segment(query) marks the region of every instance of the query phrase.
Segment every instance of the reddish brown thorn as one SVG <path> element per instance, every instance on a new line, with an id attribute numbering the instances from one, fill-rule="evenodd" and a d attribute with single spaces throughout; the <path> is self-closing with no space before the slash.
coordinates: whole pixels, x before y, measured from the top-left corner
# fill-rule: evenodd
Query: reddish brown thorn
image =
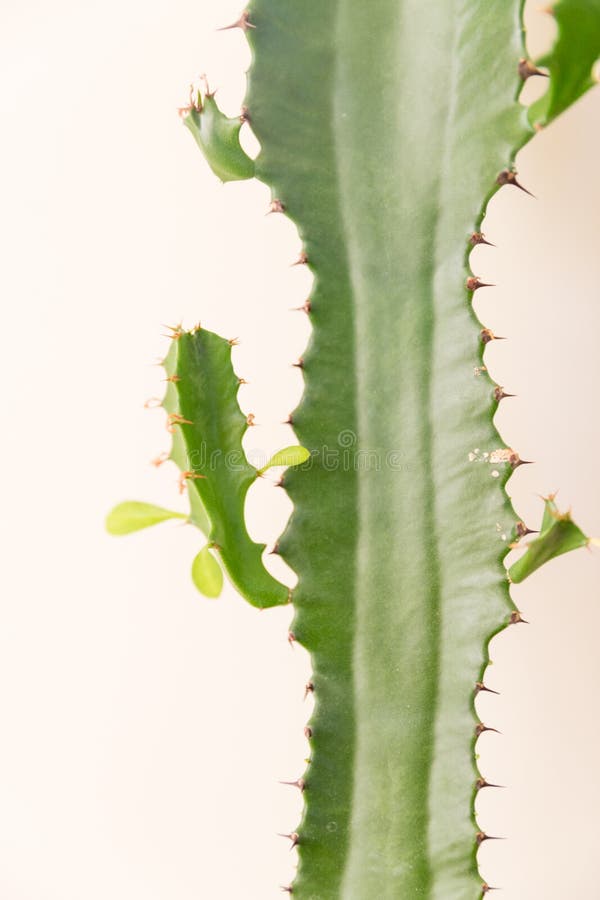
<path id="1" fill-rule="evenodd" d="M 304 361 L 301 357 L 298 361 L 292 364 L 293 366 L 294 367 L 302 369 L 304 368 Z"/>
<path id="2" fill-rule="evenodd" d="M 475 732 L 476 736 L 478 737 L 485 732 L 492 732 L 500 734 L 498 730 L 487 726 L 480 722 L 476 725 Z"/>
<path id="3" fill-rule="evenodd" d="M 249 123 L 251 120 L 249 111 L 246 106 L 242 106 L 241 109 L 239 118 L 242 123 Z"/>
<path id="4" fill-rule="evenodd" d="M 309 681 L 305 686 L 304 699 L 305 699 L 305 701 L 309 694 L 314 692 L 314 686 L 313 682 Z"/>
<path id="5" fill-rule="evenodd" d="M 307 739 L 308 739 L 312 738 L 313 734 L 313 729 L 309 726 L 305 726 L 304 730 L 304 734 Z"/>
<path id="6" fill-rule="evenodd" d="M 499 695 L 499 692 L 488 688 L 483 682 L 476 682 L 475 687 L 475 695 L 481 692 L 488 692 L 494 694 Z"/>
<path id="7" fill-rule="evenodd" d="M 310 299 L 308 299 L 302 306 L 293 308 L 291 311 L 301 311 L 307 313 L 305 314 L 310 314 L 312 307 Z"/>
<path id="8" fill-rule="evenodd" d="M 495 335 L 491 330 L 486 328 L 480 332 L 480 337 L 483 344 L 487 344 L 494 340 L 503 340 L 506 338 Z"/>
<path id="9" fill-rule="evenodd" d="M 278 199 L 274 199 L 270 202 L 268 210 L 266 214 L 267 215 L 274 213 L 283 213 L 285 210 L 285 205 Z"/>
<path id="10" fill-rule="evenodd" d="M 503 399 L 508 398 L 514 397 L 517 395 L 510 394 L 505 392 L 503 387 L 497 385 L 494 390 L 494 398 L 499 404 Z"/>
<path id="11" fill-rule="evenodd" d="M 173 374 L 168 376 L 164 379 L 163 380 L 167 382 L 174 383 L 181 381 L 181 377 L 175 374 Z"/>
<path id="12" fill-rule="evenodd" d="M 287 786 L 291 786 L 296 788 L 302 793 L 304 792 L 306 785 L 304 779 L 300 778 L 295 781 L 282 781 L 278 783 Z"/>
<path id="13" fill-rule="evenodd" d="M 290 265 L 294 266 L 299 265 L 304 265 L 308 263 L 309 262 L 307 254 L 303 251 L 302 251 L 299 256 L 297 260 L 293 263 Z"/>
<path id="14" fill-rule="evenodd" d="M 471 276 L 466 279 L 466 287 L 468 291 L 474 292 L 480 288 L 490 286 L 495 286 L 495 285 L 484 283 L 476 276 Z"/>
<path id="15" fill-rule="evenodd" d="M 293 892 L 293 888 L 290 884 L 290 886 L 281 886 L 281 891 L 287 893 L 291 895 Z"/>
<path id="16" fill-rule="evenodd" d="M 270 552 L 269 555 L 279 555 L 280 552 L 279 547 L 279 543 L 276 543 L 273 548 Z"/>
<path id="17" fill-rule="evenodd" d="M 277 481 L 272 484 L 276 487 L 283 488 L 285 485 L 284 480 L 284 476 L 280 476 L 282 477 Z"/>
<path id="18" fill-rule="evenodd" d="M 505 169 L 497 177 L 496 181 L 499 186 L 510 185 L 515 186 L 524 192 L 533 197 L 535 196 L 519 183 L 516 176 L 516 173 L 511 170 Z"/>
<path id="19" fill-rule="evenodd" d="M 521 614 L 517 609 L 511 613 L 510 618 L 510 624 L 518 624 L 520 623 L 529 624 L 529 622 L 522 618 Z"/>
<path id="20" fill-rule="evenodd" d="M 534 461 L 522 460 L 516 452 L 513 452 L 509 459 L 510 464 L 514 470 L 515 469 L 522 465 L 526 465 L 533 464 Z"/>
<path id="21" fill-rule="evenodd" d="M 297 832 L 293 832 L 288 834 L 278 833 L 278 836 L 291 840 L 291 849 L 297 846 L 299 842 L 299 836 Z"/>
<path id="22" fill-rule="evenodd" d="M 529 77 L 537 75 L 539 76 L 548 77 L 548 74 L 537 68 L 533 62 L 525 58 L 520 58 L 518 65 L 518 72 L 523 81 L 526 81 Z"/>
<path id="23" fill-rule="evenodd" d="M 288 642 L 292 648 L 297 639 L 295 635 L 295 634 L 289 630 L 288 635 Z"/>
<path id="24" fill-rule="evenodd" d="M 476 842 L 478 846 L 485 842 L 489 840 L 504 840 L 501 838 L 490 836 L 483 832 L 480 831 L 476 833 Z"/>
<path id="25" fill-rule="evenodd" d="M 483 883 L 485 884 L 482 884 L 482 891 L 483 895 L 484 895 L 492 891 L 498 890 L 498 888 L 490 887 L 487 883 Z"/>
<path id="26" fill-rule="evenodd" d="M 248 383 L 249 382 L 245 379 L 241 377 L 238 377 L 238 385 L 247 385 Z"/>
<path id="27" fill-rule="evenodd" d="M 473 232 L 470 238 L 470 243 L 474 246 L 479 244 L 483 244 L 494 247 L 496 246 L 485 238 L 484 234 L 480 232 Z"/>
<path id="28" fill-rule="evenodd" d="M 521 538 L 526 536 L 530 534 L 538 533 L 538 532 L 529 528 L 523 521 L 519 520 L 516 524 L 516 532 L 518 537 Z"/>
<path id="29" fill-rule="evenodd" d="M 234 337 L 234 338 L 228 340 L 229 345 L 231 346 L 235 346 L 239 345 L 239 339 L 238 337 Z"/>
<path id="30" fill-rule="evenodd" d="M 479 778 L 475 784 L 476 790 L 479 791 L 485 788 L 502 788 L 503 786 L 498 785 L 487 782 L 484 778 Z"/>
<path id="31" fill-rule="evenodd" d="M 245 32 L 249 29 L 254 29 L 256 26 L 249 21 L 250 15 L 250 11 L 245 10 L 237 21 L 230 25 L 219 28 L 216 30 L 221 31 L 232 30 L 238 28 Z"/>
<path id="32" fill-rule="evenodd" d="M 290 413 L 287 418 L 287 419 L 282 422 L 282 424 L 287 425 L 293 425 L 293 417 L 291 413 Z"/>
<path id="33" fill-rule="evenodd" d="M 255 420 L 255 415 L 251 413 L 247 415 L 246 419 L 246 423 L 248 427 L 251 427 L 256 425 Z"/>

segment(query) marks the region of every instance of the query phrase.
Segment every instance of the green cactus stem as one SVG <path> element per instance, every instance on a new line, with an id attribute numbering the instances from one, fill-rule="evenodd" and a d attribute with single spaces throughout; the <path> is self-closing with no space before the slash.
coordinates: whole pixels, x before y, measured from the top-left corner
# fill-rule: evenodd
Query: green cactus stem
<path id="1" fill-rule="evenodd" d="M 236 24 L 246 32 L 253 55 L 246 103 L 261 152 L 253 164 L 240 154 L 238 120 L 225 120 L 209 95 L 190 105 L 184 119 L 220 179 L 256 176 L 272 189 L 271 211 L 289 214 L 304 244 L 300 260 L 315 276 L 307 311 L 314 330 L 302 363 L 306 391 L 292 418 L 299 440 L 311 452 L 311 466 L 292 469 L 283 478 L 295 508 L 278 550 L 298 575 L 293 635 L 311 653 L 315 705 L 308 729 L 311 762 L 297 783 L 305 798 L 304 815 L 294 837 L 300 864 L 291 891 L 298 900 L 472 900 L 489 890 L 478 875 L 476 850 L 486 838 L 475 822 L 473 796 L 488 783 L 474 765 L 473 743 L 489 726 L 474 718 L 474 696 L 484 685 L 490 635 L 521 619 L 510 598 L 504 556 L 520 530 L 504 487 L 523 460 L 500 439 L 492 419 L 506 393 L 490 380 L 483 354 L 495 335 L 475 318 L 471 298 L 484 284 L 468 266 L 473 246 L 487 243 L 480 230 L 487 200 L 503 185 L 525 190 L 512 166 L 519 147 L 592 85 L 592 65 L 600 54 L 600 0 L 561 0 L 554 9 L 559 34 L 553 51 L 536 65 L 524 58 L 520 0 L 457 0 L 428 4 L 418 0 L 255 0 Z M 228 343 L 203 330 L 176 334 L 166 365 L 170 381 L 165 402 L 175 433 L 172 457 L 189 479 L 192 513 L 241 593 L 259 607 L 287 602 L 288 592 L 263 569 L 262 547 L 249 540 L 243 518 L 244 498 L 257 473 L 243 458 L 236 474 L 219 462 L 215 471 L 195 461 L 200 446 L 220 454 L 239 451 L 245 423 L 238 407 Z M 514 582 L 583 539 L 569 519 L 548 508 L 543 531 L 510 572 Z M 528 112 L 515 100 L 520 84 L 542 64 L 549 70 L 548 94 Z"/>
<path id="2" fill-rule="evenodd" d="M 227 118 L 218 107 L 213 94 L 206 88 L 205 92 L 191 90 L 190 106 L 181 110 L 184 123 L 193 136 L 215 174 L 224 182 L 249 179 L 254 175 L 254 162 L 242 149 L 239 136 L 244 117 Z"/>
<path id="3" fill-rule="evenodd" d="M 289 603 L 289 590 L 267 571 L 262 561 L 265 545 L 253 542 L 247 532 L 244 516 L 245 495 L 258 476 L 257 470 L 247 462 L 242 446 L 242 438 L 248 426 L 247 419 L 240 410 L 237 398 L 239 380 L 232 368 L 230 342 L 209 331 L 200 328 L 191 332 L 176 333 L 165 364 L 168 375 L 177 379 L 168 386 L 177 396 L 177 417 L 173 425 L 180 433 L 185 449 L 186 468 L 183 473 L 188 481 L 188 492 L 198 494 L 210 522 L 209 539 L 237 590 L 252 604 L 262 608 Z M 165 400 L 165 408 L 169 408 L 169 400 Z"/>
<path id="4" fill-rule="evenodd" d="M 525 552 L 521 558 L 509 568 L 509 578 L 512 583 L 520 583 L 526 578 L 547 562 L 563 554 L 579 548 L 588 547 L 596 541 L 587 537 L 573 521 L 570 512 L 560 513 L 555 502 L 553 495 L 545 499 L 545 510 L 539 536 L 529 543 Z"/>
<path id="5" fill-rule="evenodd" d="M 292 890 L 298 898 L 358 900 L 420 896 L 442 900 L 461 900 L 481 894 L 475 850 L 484 838 L 472 814 L 474 786 L 483 783 L 473 761 L 473 737 L 486 728 L 473 720 L 472 693 L 483 680 L 490 634 L 519 617 L 510 600 L 501 535 L 515 533 L 515 515 L 502 488 L 521 459 L 499 439 L 492 418 L 505 393 L 489 380 L 482 353 L 495 336 L 476 322 L 470 300 L 482 283 L 468 268 L 469 250 L 484 241 L 480 227 L 487 199 L 502 185 L 523 188 L 512 167 L 516 152 L 534 132 L 516 99 L 523 52 L 519 2 L 462 0 L 429 8 L 412 0 L 383 0 L 379 3 L 254 0 L 246 20 L 253 59 L 246 102 L 261 151 L 255 163 L 257 177 L 272 187 L 273 205 L 296 222 L 304 246 L 302 258 L 316 277 L 309 305 L 313 334 L 303 361 L 305 396 L 292 418 L 299 438 L 314 454 L 311 472 L 291 471 L 284 479 L 295 509 L 279 549 L 296 573 L 294 636 L 311 652 L 316 707 L 310 723 L 311 762 L 302 779 L 306 807 L 298 832 L 299 869 Z M 564 1 L 556 8 L 559 36 L 555 53 L 544 60 L 550 71 L 548 105 L 531 122 L 549 121 L 591 85 L 591 65 L 600 53 L 600 10 L 586 17 L 586 52 L 563 35 L 581 4 Z M 334 472 L 319 458 L 321 448 L 336 448 L 342 462 Z"/>
<path id="6" fill-rule="evenodd" d="M 253 542 L 247 532 L 244 516 L 245 495 L 252 484 L 272 466 L 297 466 L 308 461 L 310 455 L 304 447 L 292 446 L 279 451 L 261 468 L 257 469 L 248 463 L 242 445 L 242 438 L 252 419 L 241 412 L 237 399 L 240 380 L 234 372 L 231 360 L 232 342 L 198 327 L 188 332 L 180 328 L 172 329 L 172 342 L 164 363 L 167 379 L 167 388 L 162 403 L 173 440 L 169 457 L 180 470 L 180 487 L 187 487 L 190 504 L 190 516 L 144 503 L 130 501 L 118 505 L 107 516 L 106 527 L 111 534 L 122 535 L 174 518 L 189 519 L 209 540 L 192 563 L 192 581 L 205 596 L 214 597 L 220 595 L 223 579 L 217 556 L 239 593 L 255 606 L 262 608 L 289 603 L 290 591 L 267 571 L 262 561 L 265 545 Z"/>
<path id="7" fill-rule="evenodd" d="M 557 38 L 551 51 L 536 61 L 538 66 L 547 67 L 550 77 L 549 87 L 542 97 L 529 108 L 529 116 L 532 123 L 544 126 L 554 119 L 596 83 L 593 68 L 599 58 L 598 25 L 600 18 L 600 0 L 560 0 L 546 11 L 555 18 L 557 25 Z"/>

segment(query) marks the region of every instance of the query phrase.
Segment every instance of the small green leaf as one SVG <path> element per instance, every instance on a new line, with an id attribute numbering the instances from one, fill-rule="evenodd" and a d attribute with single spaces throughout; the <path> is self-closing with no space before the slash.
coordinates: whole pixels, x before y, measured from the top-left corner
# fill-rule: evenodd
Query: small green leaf
<path id="1" fill-rule="evenodd" d="M 218 107 L 212 95 L 198 97 L 198 105 L 191 108 L 183 120 L 185 125 L 189 129 L 214 173 L 224 182 L 253 178 L 255 168 L 253 160 L 245 153 L 240 144 L 239 135 L 242 123 L 240 118 L 228 118 Z"/>
<path id="2" fill-rule="evenodd" d="M 191 572 L 193 582 L 200 593 L 209 598 L 217 598 L 221 593 L 223 585 L 223 573 L 220 565 L 211 553 L 208 544 L 196 555 L 193 561 Z"/>
<path id="3" fill-rule="evenodd" d="M 589 545 L 590 540 L 573 521 L 569 513 L 561 514 L 558 510 L 553 497 L 545 498 L 545 509 L 541 528 L 539 536 L 528 544 L 526 552 L 509 570 L 509 577 L 512 583 L 519 583 L 547 562 L 563 554 Z"/>
<path id="4" fill-rule="evenodd" d="M 113 535 L 123 535 L 131 533 L 170 519 L 188 519 L 186 514 L 170 510 L 151 504 L 135 501 L 126 501 L 113 508 L 109 513 L 106 519 L 106 530 Z"/>
<path id="5" fill-rule="evenodd" d="M 287 447 L 275 453 L 264 467 L 258 470 L 258 474 L 262 475 L 266 471 L 271 467 L 280 466 L 297 466 L 307 461 L 310 457 L 310 451 L 304 447 L 296 445 Z"/>

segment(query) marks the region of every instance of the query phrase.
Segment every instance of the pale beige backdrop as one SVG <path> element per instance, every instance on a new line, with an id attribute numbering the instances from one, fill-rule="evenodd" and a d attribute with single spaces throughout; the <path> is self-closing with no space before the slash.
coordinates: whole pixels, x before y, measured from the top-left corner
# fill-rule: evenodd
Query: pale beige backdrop
<path id="1" fill-rule="evenodd" d="M 301 799 L 276 781 L 299 776 L 307 750 L 301 730 L 310 708 L 301 701 L 308 659 L 285 641 L 290 611 L 254 612 L 228 589 L 217 603 L 196 595 L 187 570 L 199 543 L 191 529 L 174 525 L 119 541 L 103 535 L 102 520 L 109 505 L 128 496 L 177 505 L 175 472 L 147 464 L 169 444 L 161 413 L 143 410 L 144 400 L 162 391 L 160 370 L 151 363 L 166 350 L 162 324 L 202 322 L 242 341 L 234 356 L 239 371 L 249 382 L 240 399 L 261 425 L 248 436 L 248 446 L 268 451 L 286 444 L 292 435 L 280 423 L 299 400 L 302 379 L 290 364 L 306 345 L 308 322 L 287 310 L 305 301 L 308 273 L 288 267 L 300 248 L 293 227 L 281 217 L 264 217 L 269 191 L 257 182 L 223 187 L 212 177 L 176 114 L 190 79 L 206 70 L 227 112 L 239 110 L 249 55 L 240 32 L 214 32 L 239 14 L 237 0 L 4 1 L 0 14 L 2 131 L 1 195 L 3 420 L 3 582 L 0 633 L 0 899 L 5 900 L 273 900 L 293 875 L 294 855 L 276 834 L 297 824 Z M 539 464 L 519 470 L 511 482 L 517 509 L 530 522 L 540 517 L 539 493 L 556 489 L 587 530 L 600 535 L 598 401 L 600 166 L 600 97 L 597 90 L 521 154 L 519 173 L 538 200 L 506 188 L 493 200 L 484 228 L 499 249 L 478 248 L 473 268 L 485 280 L 499 284 L 478 303 L 485 324 L 511 340 L 490 347 L 488 359 L 497 381 L 520 397 L 504 404 L 499 420 L 507 443 Z M 481 825 L 508 840 L 483 847 L 483 875 L 510 900 L 600 898 L 597 868 L 600 730 L 597 713 L 600 688 L 600 556 L 582 551 L 545 569 L 514 594 L 531 625 L 512 629 L 494 642 L 490 683 L 503 694 L 481 698 L 481 716 L 503 733 L 481 739 L 481 767 L 487 778 L 509 788 L 480 797 Z M 287 498 L 264 481 L 249 501 L 253 535 L 274 542 L 290 510 Z M 529 17 L 539 47 L 553 24 L 532 8 Z"/>

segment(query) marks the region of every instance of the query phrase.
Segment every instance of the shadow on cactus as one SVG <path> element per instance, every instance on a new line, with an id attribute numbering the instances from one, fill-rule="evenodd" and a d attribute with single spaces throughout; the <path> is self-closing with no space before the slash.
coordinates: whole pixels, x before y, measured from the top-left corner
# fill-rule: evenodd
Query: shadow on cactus
<path id="1" fill-rule="evenodd" d="M 513 166 L 517 150 L 593 85 L 592 69 L 600 54 L 600 0 L 560 0 L 552 10 L 558 27 L 554 49 L 537 62 L 524 54 L 520 0 L 419 5 L 403 0 L 367 4 L 336 0 L 256 0 L 233 26 L 245 31 L 253 53 L 246 104 L 239 119 L 223 116 L 208 89 L 193 93 L 181 115 L 217 176 L 225 181 L 256 176 L 273 190 L 269 212 L 286 214 L 297 226 L 304 247 L 298 261 L 315 275 L 311 296 L 305 307 L 314 330 L 302 363 L 306 390 L 292 420 L 302 447 L 290 450 L 292 464 L 310 453 L 312 466 L 291 468 L 283 479 L 295 508 L 277 549 L 300 579 L 293 593 L 293 636 L 310 652 L 315 708 L 306 732 L 312 748 L 307 770 L 293 782 L 304 793 L 304 814 L 291 842 L 298 852 L 298 874 L 286 891 L 303 900 L 364 900 L 426 897 L 432 900 L 470 900 L 492 889 L 478 876 L 477 849 L 488 837 L 475 822 L 473 796 L 489 785 L 476 768 L 473 744 L 490 726 L 474 719 L 474 695 L 484 689 L 490 636 L 522 620 L 508 590 L 551 559 L 592 542 L 548 497 L 540 530 L 507 573 L 506 551 L 533 531 L 518 520 L 505 491 L 506 482 L 524 461 L 501 441 L 492 418 L 508 393 L 489 378 L 485 350 L 497 337 L 473 314 L 472 295 L 485 286 L 468 265 L 472 246 L 494 244 L 480 232 L 487 201 L 500 188 L 526 191 Z M 173 433 L 172 456 L 189 488 L 191 520 L 208 538 L 193 566 L 196 583 L 211 597 L 220 591 L 219 558 L 238 591 L 257 607 L 287 603 L 290 593 L 263 569 L 262 547 L 249 540 L 244 521 L 245 492 L 260 473 L 241 458 L 235 474 L 220 464 L 210 473 L 193 461 L 201 441 L 217 453 L 240 452 L 244 427 L 227 342 L 205 331 L 177 332 L 166 362 L 169 383 L 164 404 Z M 129 503 L 112 511 L 108 528 L 121 534 L 179 514 Z M 335 447 L 342 433 L 355 435 L 350 466 L 325 466 L 318 448 Z M 523 79 L 549 75 L 547 93 L 526 111 L 516 99 Z M 255 162 L 245 155 L 239 140 L 242 122 L 249 122 L 262 148 Z M 361 466 L 364 451 L 387 460 L 392 448 L 402 448 L 393 465 Z"/>

